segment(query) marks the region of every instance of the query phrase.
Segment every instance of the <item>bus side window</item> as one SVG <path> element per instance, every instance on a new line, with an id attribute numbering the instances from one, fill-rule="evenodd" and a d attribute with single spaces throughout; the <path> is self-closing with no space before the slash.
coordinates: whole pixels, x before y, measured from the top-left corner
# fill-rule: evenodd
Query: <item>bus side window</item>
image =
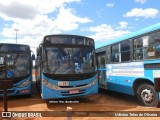
<path id="1" fill-rule="evenodd" d="M 99 53 L 97 56 L 98 68 L 102 67 L 101 66 L 101 55 Z"/>
<path id="2" fill-rule="evenodd" d="M 98 68 L 104 68 L 105 66 L 105 53 L 101 53 L 97 55 Z"/>
<path id="3" fill-rule="evenodd" d="M 106 63 L 109 64 L 111 60 L 110 56 L 111 54 L 111 46 L 107 46 L 106 49 Z"/>
<path id="4" fill-rule="evenodd" d="M 154 32 L 150 34 L 148 34 L 148 39 L 149 39 L 148 43 L 149 41 L 149 46 L 152 46 L 148 48 L 148 59 L 153 59 L 160 58 L 160 44 L 159 46 L 160 40 L 160 31 L 155 31 L 157 32 Z"/>
<path id="5" fill-rule="evenodd" d="M 112 62 L 119 62 L 119 44 L 116 44 L 112 46 L 111 49 L 112 58 Z"/>
<path id="6" fill-rule="evenodd" d="M 156 58 L 155 53 L 155 51 L 153 47 L 149 47 L 147 51 L 147 55 L 146 53 L 147 57 L 147 59 L 155 59 Z"/>
<path id="7" fill-rule="evenodd" d="M 118 54 L 113 54 L 112 57 L 112 62 L 119 62 L 119 54 L 117 53 Z"/>
<path id="8" fill-rule="evenodd" d="M 134 60 L 142 60 L 143 58 L 143 50 L 141 49 L 136 49 L 138 50 L 134 50 Z"/>
<path id="9" fill-rule="evenodd" d="M 134 40 L 134 45 L 133 58 L 135 60 L 143 60 L 143 43 L 144 45 L 142 37 L 140 37 L 135 39 Z"/>
<path id="10" fill-rule="evenodd" d="M 120 49 L 121 55 L 121 62 L 125 62 L 130 61 L 130 49 L 131 45 L 130 44 L 130 40 L 126 40 L 120 43 L 121 48 L 120 46 L 121 51 Z"/>
<path id="11" fill-rule="evenodd" d="M 105 57 L 103 55 L 101 58 L 101 64 L 102 66 L 100 67 L 105 68 Z"/>

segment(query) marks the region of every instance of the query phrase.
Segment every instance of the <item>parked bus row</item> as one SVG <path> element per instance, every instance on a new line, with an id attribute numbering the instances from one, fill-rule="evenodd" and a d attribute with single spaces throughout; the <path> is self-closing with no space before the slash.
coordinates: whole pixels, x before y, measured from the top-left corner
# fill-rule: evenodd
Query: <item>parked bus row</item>
<path id="1" fill-rule="evenodd" d="M 42 42 L 37 49 L 37 55 L 35 65 L 35 69 L 36 83 L 43 99 L 48 99 L 63 98 L 81 96 L 98 93 L 98 89 L 97 70 L 95 54 L 95 47 L 94 40 L 90 38 L 81 36 L 71 35 L 49 35 L 45 36 Z M 4 80 L 13 79 L 13 88 L 8 89 L 8 95 L 11 96 L 17 95 L 32 94 L 32 61 L 34 57 L 31 56 L 31 51 L 28 45 L 9 44 L 0 44 L 0 80 Z M 3 89 L 0 90 L 0 95 L 3 96 Z"/>
<path id="2" fill-rule="evenodd" d="M 106 89 L 131 95 L 135 95 L 142 104 L 146 106 L 158 106 L 160 99 L 160 30 L 160 23 L 155 25 L 154 25 L 138 31 L 113 40 L 107 41 L 100 45 L 95 48 L 95 44 L 93 39 L 84 36 L 72 35 L 49 35 L 45 36 L 41 44 L 37 48 L 35 66 L 35 71 L 36 83 L 40 92 L 42 99 L 48 99 L 65 98 L 72 97 L 83 96 L 91 94 L 98 93 L 98 86 L 102 88 Z M 0 80 L 13 79 L 13 88 L 8 90 L 8 95 L 14 95 L 31 94 L 32 90 L 32 61 L 36 56 L 32 55 L 29 46 L 25 45 L 11 44 L 0 44 Z M 3 96 L 3 91 L 4 90 L 0 89 L 0 96 Z"/>

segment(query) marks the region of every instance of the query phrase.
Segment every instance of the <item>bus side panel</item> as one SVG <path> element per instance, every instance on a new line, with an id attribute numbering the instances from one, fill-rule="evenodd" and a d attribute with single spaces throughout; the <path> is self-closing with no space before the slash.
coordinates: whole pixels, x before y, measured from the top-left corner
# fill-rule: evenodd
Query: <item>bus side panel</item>
<path id="1" fill-rule="evenodd" d="M 107 80 L 106 80 L 108 84 L 107 86 L 109 90 L 114 90 L 112 91 L 120 92 L 132 95 L 134 95 L 133 90 L 133 84 L 137 77 L 144 78 L 145 73 L 144 72 L 144 67 L 143 62 L 131 62 L 129 63 L 112 64 L 107 64 L 106 67 L 106 72 Z"/>
<path id="2" fill-rule="evenodd" d="M 118 92 L 127 93 L 125 94 L 130 94 L 132 95 L 133 93 L 131 83 L 132 80 L 133 82 L 133 78 L 131 78 L 120 76 L 110 76 L 106 74 L 108 73 L 105 73 L 105 77 L 103 71 L 106 71 L 106 69 L 102 69 L 102 68 L 98 70 L 99 72 L 99 87 L 110 90 Z M 105 83 L 104 81 L 105 78 Z"/>
<path id="3" fill-rule="evenodd" d="M 133 95 L 132 84 L 131 83 L 134 79 L 130 77 L 116 76 L 112 77 L 114 76 L 110 76 L 110 79 L 108 79 L 107 86 L 108 90 L 117 91 L 115 92 L 120 92 L 128 94 Z"/>

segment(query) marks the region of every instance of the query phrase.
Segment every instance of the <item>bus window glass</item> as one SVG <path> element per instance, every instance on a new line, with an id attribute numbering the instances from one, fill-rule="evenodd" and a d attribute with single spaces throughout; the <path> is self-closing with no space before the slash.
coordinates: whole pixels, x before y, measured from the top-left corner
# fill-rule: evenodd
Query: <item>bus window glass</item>
<path id="1" fill-rule="evenodd" d="M 95 66 L 94 53 L 94 49 L 92 47 L 88 48 L 89 47 L 85 48 L 58 48 L 46 47 L 45 50 L 45 58 L 44 71 L 45 73 L 54 74 L 68 74 L 85 73 L 90 73 L 95 71 Z"/>
<path id="2" fill-rule="evenodd" d="M 138 48 L 142 48 L 143 46 L 143 41 L 141 37 L 140 38 L 134 39 L 134 49 Z"/>
<path id="3" fill-rule="evenodd" d="M 125 62 L 130 60 L 130 41 L 128 40 L 121 43 L 121 62 Z"/>
<path id="4" fill-rule="evenodd" d="M 130 51 L 124 51 L 126 52 L 121 52 L 121 62 L 125 62 L 130 60 Z"/>
<path id="5" fill-rule="evenodd" d="M 98 68 L 105 68 L 105 64 L 106 66 L 105 61 L 105 52 L 101 52 L 103 53 L 100 53 L 97 55 L 98 59 L 97 63 L 98 61 Z"/>
<path id="6" fill-rule="evenodd" d="M 101 68 L 101 56 L 99 55 L 97 55 L 97 58 L 98 68 Z"/>
<path id="7" fill-rule="evenodd" d="M 6 77 L 8 78 L 12 78 L 24 76 L 29 74 L 30 70 L 29 68 L 30 66 L 29 60 L 29 56 L 24 54 L 0 54 L 1 58 L 0 56 L 1 60 L 2 58 L 4 59 L 5 57 L 6 67 Z M 5 72 L 5 65 L 1 65 L 0 72 L 1 70 L 0 74 L 0 78 L 4 78 Z"/>
<path id="8" fill-rule="evenodd" d="M 146 47 L 148 48 L 144 48 L 144 59 L 155 59 L 156 58 L 155 51 L 155 47 Z"/>
<path id="9" fill-rule="evenodd" d="M 148 42 L 148 46 L 146 45 L 142 46 L 144 47 L 144 59 L 154 59 L 159 58 L 159 57 L 158 53 L 156 49 L 158 49 L 158 47 L 154 47 L 160 43 L 160 34 L 159 36 L 160 32 L 153 32 L 155 33 L 148 34 L 148 35 L 143 37 L 144 40 Z"/>
<path id="10" fill-rule="evenodd" d="M 112 48 L 112 53 L 115 54 L 113 53 L 118 53 L 119 51 L 119 44 L 115 44 L 117 45 L 113 45 Z"/>
<path id="11" fill-rule="evenodd" d="M 80 37 L 70 36 L 60 36 L 56 35 L 58 36 L 46 36 L 44 39 L 44 43 L 59 44 L 69 44 L 67 45 L 71 44 L 84 45 L 94 45 L 94 40 L 92 40 L 89 38 Z"/>
<path id="12" fill-rule="evenodd" d="M 125 41 L 121 43 L 121 52 L 130 50 L 130 41 L 128 40 L 129 41 Z"/>
<path id="13" fill-rule="evenodd" d="M 135 50 L 134 51 L 134 55 L 133 53 L 134 57 L 133 55 L 134 59 L 135 60 L 142 60 L 143 58 L 143 50 L 141 49 L 137 49 Z"/>
<path id="14" fill-rule="evenodd" d="M 112 62 L 119 62 L 119 44 L 115 44 L 117 45 L 113 45 L 112 48 Z"/>
<path id="15" fill-rule="evenodd" d="M 149 45 L 152 46 L 159 44 L 160 44 L 160 32 L 156 32 L 149 35 Z"/>
<path id="16" fill-rule="evenodd" d="M 110 53 L 111 55 L 110 51 L 111 53 L 110 46 L 107 46 L 106 53 L 107 53 L 106 56 L 106 63 L 110 63 Z"/>
<path id="17" fill-rule="evenodd" d="M 143 44 L 144 46 L 143 41 L 144 43 L 143 37 L 139 37 L 139 38 L 134 39 L 134 44 L 133 57 L 134 60 L 143 60 Z"/>
<path id="18" fill-rule="evenodd" d="M 9 45 L 2 45 L 4 44 L 0 45 L 0 52 L 18 52 L 16 53 L 21 52 L 21 53 L 24 52 L 27 53 L 25 52 L 30 52 L 30 50 L 28 46 L 14 45 L 13 46 Z"/>

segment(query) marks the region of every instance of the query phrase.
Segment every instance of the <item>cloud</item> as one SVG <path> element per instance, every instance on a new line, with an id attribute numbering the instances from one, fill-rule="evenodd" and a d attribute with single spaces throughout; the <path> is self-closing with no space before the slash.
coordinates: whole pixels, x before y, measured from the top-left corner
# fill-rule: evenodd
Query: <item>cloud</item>
<path id="1" fill-rule="evenodd" d="M 114 3 L 107 3 L 106 6 L 109 7 L 114 7 Z"/>
<path id="2" fill-rule="evenodd" d="M 147 2 L 147 0 L 136 0 L 134 1 L 142 4 L 143 4 Z"/>
<path id="3" fill-rule="evenodd" d="M 55 11 L 56 9 L 61 7 L 67 4 L 75 2 L 79 2 L 82 0 L 34 0 L 38 2 L 34 3 L 38 6 L 40 12 L 44 14 L 47 14 Z"/>
<path id="4" fill-rule="evenodd" d="M 123 21 L 119 23 L 121 28 L 127 28 L 128 22 L 125 22 Z"/>
<path id="5" fill-rule="evenodd" d="M 13 29 L 18 29 L 17 35 L 18 39 L 18 43 L 29 44 L 33 50 L 34 51 L 35 51 L 35 47 L 37 47 L 40 43 L 45 35 L 52 34 L 58 34 L 60 33 L 78 29 L 80 24 L 84 24 L 90 22 L 92 22 L 92 20 L 86 17 L 78 16 L 75 10 L 72 9 L 66 6 L 69 4 L 75 2 L 79 2 L 82 0 L 34 0 L 30 1 L 26 0 L 8 0 L 4 1 L 0 1 L 0 17 L 5 21 L 11 21 L 9 25 L 4 25 L 0 34 L 1 36 L 7 40 L 0 41 L 1 42 L 5 41 L 6 42 L 11 42 L 15 43 L 15 30 Z"/>
<path id="6" fill-rule="evenodd" d="M 82 0 L 44 0 L 46 1 L 42 0 L 32 0 L 32 2 L 28 0 L 8 0 L 6 1 L 0 1 L 0 17 L 4 18 L 6 20 L 13 20 L 14 18 L 29 19 L 33 19 L 36 15 L 43 14 L 47 14 L 53 12 L 58 8 L 66 4 L 67 3 L 75 2 L 79 2 Z"/>
<path id="7" fill-rule="evenodd" d="M 52 19 L 49 19 L 47 15 L 37 15 L 35 19 L 34 20 L 26 19 L 28 20 L 19 19 L 15 20 L 15 22 L 9 26 L 7 26 L 4 28 L 2 30 L 1 34 L 5 37 L 13 37 L 15 36 L 15 32 L 14 29 L 18 29 L 19 30 L 18 33 L 18 37 L 30 36 L 35 37 L 47 34 L 48 33 L 50 33 L 51 28 L 52 30 L 51 26 L 53 23 Z"/>
<path id="8" fill-rule="evenodd" d="M 94 33 L 95 34 L 88 36 L 95 39 L 95 41 L 96 41 L 100 42 L 101 40 L 101 42 L 111 40 L 126 34 L 130 33 L 130 31 L 126 30 L 116 30 L 116 27 L 115 29 L 110 25 L 104 24 L 100 24 L 102 25 L 91 27 L 90 26 L 89 31 Z"/>
<path id="9" fill-rule="evenodd" d="M 0 4 L 0 16 L 6 20 L 11 20 L 11 18 L 16 18 L 27 19 L 31 19 L 36 18 L 34 17 L 38 14 L 38 10 L 34 7 L 31 5 L 27 4 L 25 5 L 21 3 L 18 3 L 14 4 L 16 3 L 12 1 L 12 2 L 6 5 Z"/>
<path id="10" fill-rule="evenodd" d="M 121 29 L 127 28 L 128 24 L 128 22 L 123 21 L 119 22 L 119 24 L 120 26 L 116 28 Z"/>
<path id="11" fill-rule="evenodd" d="M 90 19 L 86 17 L 82 18 L 75 15 L 73 10 L 68 8 L 68 9 L 63 8 L 65 7 L 61 7 L 58 14 L 57 14 L 56 18 L 53 22 L 53 27 L 58 30 L 65 31 L 69 31 L 74 30 L 78 28 L 79 24 L 83 24 L 85 23 L 92 22 L 92 20 L 90 20 Z"/>
<path id="12" fill-rule="evenodd" d="M 145 9 L 139 8 L 135 8 L 133 9 L 129 12 L 128 12 L 123 16 L 128 17 L 138 17 L 151 18 L 156 18 L 159 14 L 159 10 L 152 8 Z"/>
<path id="13" fill-rule="evenodd" d="M 43 36 L 47 34 L 55 34 L 60 33 L 64 31 L 69 31 L 73 30 L 78 29 L 80 23 L 81 24 L 87 23 L 92 21 L 89 18 L 85 17 L 79 17 L 75 15 L 71 9 L 62 7 L 59 10 L 59 11 L 55 17 L 56 18 L 50 18 L 46 15 L 37 15 L 33 20 L 29 19 L 14 19 L 14 23 L 9 26 L 5 26 L 7 27 L 3 28 L 1 34 L 5 37 L 11 37 L 9 38 L 15 37 L 15 32 L 14 30 L 15 28 L 19 30 L 18 33 L 18 37 L 30 36 L 34 37 L 34 38 L 39 36 Z"/>

